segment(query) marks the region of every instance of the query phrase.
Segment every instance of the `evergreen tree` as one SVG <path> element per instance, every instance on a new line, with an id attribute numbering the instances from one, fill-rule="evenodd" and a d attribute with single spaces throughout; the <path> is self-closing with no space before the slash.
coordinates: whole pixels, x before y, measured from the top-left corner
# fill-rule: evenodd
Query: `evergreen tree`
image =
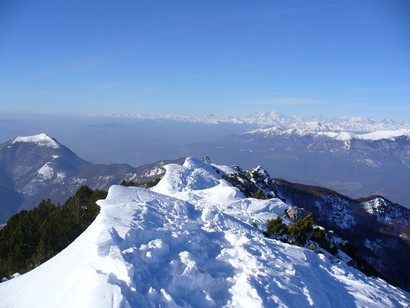
<path id="1" fill-rule="evenodd" d="M 303 246 L 306 242 L 313 228 L 313 213 L 309 213 L 305 218 L 299 220 L 292 224 L 289 228 L 289 236 L 293 239 L 295 244 L 299 246 Z"/>
<path id="2" fill-rule="evenodd" d="M 272 198 L 268 195 L 264 194 L 262 190 L 260 189 L 258 189 L 257 192 L 252 195 L 253 198 L 260 199 L 264 200 Z"/>
<path id="3" fill-rule="evenodd" d="M 278 216 L 278 217 L 274 219 L 268 220 L 267 224 L 267 228 L 266 232 L 268 236 L 274 236 L 278 237 L 287 234 L 288 230 L 287 226 L 282 221 L 282 220 L 280 216 Z"/>

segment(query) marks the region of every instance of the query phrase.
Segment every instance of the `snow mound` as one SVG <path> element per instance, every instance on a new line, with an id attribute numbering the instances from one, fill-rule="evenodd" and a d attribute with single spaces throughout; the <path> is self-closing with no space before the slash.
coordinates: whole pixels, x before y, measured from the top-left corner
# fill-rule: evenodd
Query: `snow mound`
<path id="1" fill-rule="evenodd" d="M 48 147 L 50 147 L 56 149 L 60 147 L 59 145 L 54 139 L 43 133 L 36 135 L 32 136 L 20 137 L 15 138 L 12 142 L 12 144 L 19 143 L 33 143 L 39 146 Z"/>
<path id="2" fill-rule="evenodd" d="M 382 280 L 368 277 L 341 262 L 333 263 L 329 258 L 306 249 L 286 244 L 263 236 L 260 230 L 251 224 L 255 221 L 262 225 L 265 220 L 282 214 L 287 205 L 278 199 L 262 200 L 246 198 L 219 175 L 222 169 L 189 157 L 183 166 L 167 164 L 165 177 L 151 190 L 133 187 L 111 186 L 106 200 L 100 200 L 101 212 L 87 230 L 68 247 L 55 257 L 29 273 L 0 284 L 1 307 L 308 307 L 393 307 L 410 305 L 410 294 L 393 287 Z"/>

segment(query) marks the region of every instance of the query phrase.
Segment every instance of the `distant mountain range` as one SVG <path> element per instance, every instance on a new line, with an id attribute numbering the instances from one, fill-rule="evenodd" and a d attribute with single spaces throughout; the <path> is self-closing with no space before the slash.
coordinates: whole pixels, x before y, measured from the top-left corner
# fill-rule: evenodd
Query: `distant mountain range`
<path id="1" fill-rule="evenodd" d="M 122 180 L 133 181 L 148 181 L 165 172 L 161 167 L 167 162 L 162 161 L 136 168 L 126 164 L 96 165 L 82 159 L 61 143 L 45 134 L 24 137 L 18 137 L 0 145 L 0 222 L 4 222 L 13 214 L 22 209 L 30 209 L 36 206 L 41 200 L 49 198 L 53 201 L 62 203 L 72 195 L 82 185 L 87 185 L 91 188 L 96 188 L 106 190 L 113 184 L 119 184 Z"/>
<path id="2" fill-rule="evenodd" d="M 249 116 L 228 116 L 212 115 L 200 116 L 186 115 L 164 114 L 141 114 L 137 113 L 131 114 L 115 114 L 93 115 L 96 117 L 104 117 L 112 119 L 130 119 L 142 121 L 163 121 L 165 120 L 177 122 L 183 122 L 207 124 L 213 125 L 218 124 L 252 125 L 262 127 L 279 126 L 286 129 L 298 127 L 307 127 L 323 131 L 343 131 L 366 132 L 382 130 L 395 130 L 405 127 L 410 129 L 410 121 L 395 121 L 387 119 L 379 120 L 375 120 L 363 117 L 341 117 L 337 118 L 315 117 L 287 116 L 275 111 L 269 112 L 259 112 Z"/>

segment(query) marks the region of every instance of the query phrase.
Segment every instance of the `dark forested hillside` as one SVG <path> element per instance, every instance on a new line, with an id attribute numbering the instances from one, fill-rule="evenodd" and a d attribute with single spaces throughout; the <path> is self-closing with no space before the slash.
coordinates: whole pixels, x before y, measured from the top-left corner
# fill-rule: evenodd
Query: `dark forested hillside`
<path id="1" fill-rule="evenodd" d="M 62 206 L 53 204 L 50 200 L 44 200 L 35 208 L 29 211 L 23 210 L 11 217 L 8 221 L 4 228 L 0 230 L 0 278 L 7 278 L 16 273 L 24 273 L 34 268 L 54 256 L 66 247 L 73 241 L 86 229 L 99 213 L 99 208 L 95 201 L 106 197 L 106 192 L 98 190 L 93 190 L 86 186 L 82 186 L 78 190 L 75 195 L 69 198 Z"/>

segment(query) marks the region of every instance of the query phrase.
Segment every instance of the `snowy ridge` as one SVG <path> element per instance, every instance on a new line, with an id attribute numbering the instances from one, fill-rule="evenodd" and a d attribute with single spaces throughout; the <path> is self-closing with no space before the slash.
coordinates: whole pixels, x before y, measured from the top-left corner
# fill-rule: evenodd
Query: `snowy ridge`
<path id="1" fill-rule="evenodd" d="M 377 131 L 369 133 L 361 134 L 357 134 L 345 132 L 328 132 L 318 133 L 318 135 L 324 135 L 334 139 L 345 141 L 353 139 L 359 139 L 373 141 L 385 139 L 393 140 L 396 138 L 404 136 L 405 137 L 410 138 L 410 129 L 398 129 L 400 130 L 395 130 Z"/>
<path id="2" fill-rule="evenodd" d="M 259 229 L 251 225 L 255 220 L 261 227 L 266 220 L 282 214 L 288 205 L 278 199 L 262 200 L 248 198 L 222 178 L 221 174 L 231 171 L 229 167 L 206 164 L 189 157 L 183 166 L 173 164 L 165 166 L 166 174 L 156 187 L 151 190 L 133 187 L 112 186 L 106 199 L 98 202 L 102 211 L 88 229 L 75 241 L 57 256 L 30 272 L 0 285 L 1 305 L 7 307 L 308 307 L 406 307 L 410 305 L 410 294 L 393 287 L 382 280 L 368 277 L 339 261 L 332 263 L 330 257 L 264 237 Z"/>
<path id="3" fill-rule="evenodd" d="M 13 144 L 21 142 L 33 143 L 39 146 L 50 147 L 54 149 L 58 149 L 60 147 L 58 143 L 54 139 L 43 133 L 40 134 L 32 136 L 18 137 L 13 140 L 12 143 Z"/>
<path id="4" fill-rule="evenodd" d="M 393 140 L 396 138 L 404 136 L 410 139 L 410 129 L 386 130 L 379 131 L 375 131 L 368 133 L 357 133 L 345 131 L 321 131 L 322 127 L 318 127 L 312 126 L 311 128 L 307 127 L 300 127 L 287 129 L 280 127 L 277 126 L 269 128 L 262 128 L 254 130 L 248 131 L 242 135 L 254 135 L 266 137 L 273 136 L 289 136 L 293 135 L 302 136 L 310 135 L 317 136 L 324 136 L 328 137 L 332 139 L 343 141 L 349 141 L 353 139 L 357 139 L 373 141 L 385 139 Z"/>
<path id="5" fill-rule="evenodd" d="M 410 138 L 410 129 L 400 129 L 398 130 L 390 130 L 373 132 L 365 134 L 360 135 L 356 135 L 356 138 L 360 139 L 369 140 L 373 140 L 388 139 L 392 139 L 403 136 Z"/>

